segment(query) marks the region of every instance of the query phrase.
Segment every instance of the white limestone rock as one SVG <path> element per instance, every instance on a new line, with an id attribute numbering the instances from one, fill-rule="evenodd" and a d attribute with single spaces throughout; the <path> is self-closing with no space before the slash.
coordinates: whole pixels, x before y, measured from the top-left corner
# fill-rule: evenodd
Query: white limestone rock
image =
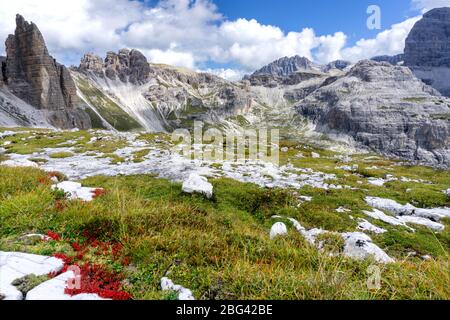
<path id="1" fill-rule="evenodd" d="M 359 219 L 358 229 L 362 231 L 366 231 L 371 232 L 377 234 L 382 234 L 387 232 L 387 230 L 376 226 L 364 219 Z"/>
<path id="2" fill-rule="evenodd" d="M 100 297 L 96 294 L 81 294 L 73 296 L 64 293 L 67 286 L 68 281 L 75 278 L 75 275 L 73 271 L 68 271 L 54 278 L 39 285 L 31 290 L 27 293 L 26 300 L 49 300 L 53 301 L 70 300 L 107 300 Z"/>
<path id="3" fill-rule="evenodd" d="M 23 300 L 23 295 L 16 287 L 11 284 L 14 280 L 19 279 L 32 274 L 39 276 L 45 275 L 54 272 L 58 272 L 63 269 L 64 263 L 62 260 L 56 258 L 16 252 L 0 252 L 0 294 L 5 296 L 5 300 Z"/>
<path id="4" fill-rule="evenodd" d="M 346 233 L 342 234 L 345 241 L 344 255 L 351 258 L 358 260 L 364 260 L 372 257 L 376 262 L 385 264 L 388 263 L 393 263 L 395 260 L 388 256 L 385 252 L 372 242 L 371 238 L 365 234 L 360 232 L 355 232 L 351 233 Z"/>
<path id="5" fill-rule="evenodd" d="M 347 213 L 352 212 L 352 211 L 343 207 L 340 207 L 335 210 L 335 211 L 339 213 Z"/>
<path id="6" fill-rule="evenodd" d="M 390 263 L 395 261 L 387 255 L 383 250 L 373 243 L 371 238 L 365 234 L 360 232 L 354 232 L 352 233 L 335 234 L 341 235 L 345 242 L 345 246 L 343 254 L 348 257 L 353 259 L 362 260 L 372 257 L 379 263 Z M 314 229 L 308 230 L 301 225 L 298 221 L 292 218 L 288 218 L 293 224 L 296 229 L 310 244 L 315 246 L 320 250 L 323 244 L 317 241 L 317 237 L 322 234 L 331 234 L 332 232 L 316 228 Z"/>
<path id="7" fill-rule="evenodd" d="M 384 179 L 380 178 L 369 178 L 368 181 L 368 183 L 373 185 L 381 187 L 382 185 L 383 187 L 386 181 Z"/>
<path id="8" fill-rule="evenodd" d="M 274 239 L 277 237 L 284 236 L 288 234 L 287 226 L 283 223 L 282 222 L 278 222 L 273 225 L 270 231 L 270 239 Z"/>
<path id="9" fill-rule="evenodd" d="M 450 217 L 450 208 L 437 208 L 427 209 L 417 208 L 410 204 L 402 205 L 393 200 L 374 197 L 366 197 L 365 199 L 366 203 L 373 207 L 377 209 L 382 210 L 388 211 L 396 215 L 407 215 L 426 218 L 434 221 L 438 221 L 443 218 Z"/>
<path id="10" fill-rule="evenodd" d="M 364 210 L 363 213 L 371 218 L 379 220 L 391 225 L 396 226 L 402 226 L 410 229 L 412 229 L 407 226 L 405 222 L 401 221 L 396 217 L 388 215 L 381 211 L 377 209 L 372 210 L 374 211 L 368 211 Z"/>
<path id="11" fill-rule="evenodd" d="M 88 202 L 93 200 L 94 198 L 94 192 L 99 188 L 92 188 L 84 187 L 79 183 L 69 181 L 66 181 L 62 182 L 52 186 L 53 189 L 57 190 L 61 190 L 68 194 L 70 200 L 80 199 L 81 200 L 86 201 Z"/>
<path id="12" fill-rule="evenodd" d="M 14 136 L 18 133 L 17 132 L 9 131 L 3 131 L 5 132 L 0 132 L 0 139 L 3 139 L 9 137 Z"/>
<path id="13" fill-rule="evenodd" d="M 178 300 L 183 301 L 192 301 L 196 299 L 193 295 L 192 291 L 188 289 L 183 287 L 184 286 L 174 284 L 172 280 L 164 276 L 161 280 L 161 289 L 164 291 L 173 291 L 178 293 Z"/>
<path id="14" fill-rule="evenodd" d="M 412 216 L 399 216 L 398 219 L 403 222 L 413 224 L 425 226 L 435 231 L 441 232 L 446 228 L 443 224 L 429 220 L 430 219 L 420 217 Z"/>
<path id="15" fill-rule="evenodd" d="M 36 168 L 40 167 L 36 163 L 24 158 L 20 158 L 16 159 L 12 159 L 1 162 L 0 165 L 11 167 L 31 167 Z"/>
<path id="16" fill-rule="evenodd" d="M 213 194 L 213 188 L 212 184 L 210 184 L 206 178 L 199 175 L 195 173 L 192 173 L 186 181 L 184 181 L 182 188 L 183 192 L 188 193 L 199 193 L 205 195 L 208 199 L 212 198 Z"/>

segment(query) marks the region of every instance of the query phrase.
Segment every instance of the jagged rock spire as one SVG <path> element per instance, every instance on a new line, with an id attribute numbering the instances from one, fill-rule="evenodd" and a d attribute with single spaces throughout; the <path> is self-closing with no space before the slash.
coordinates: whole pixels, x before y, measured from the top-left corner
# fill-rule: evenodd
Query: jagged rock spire
<path id="1" fill-rule="evenodd" d="M 82 111 L 77 109 L 78 101 L 75 84 L 68 70 L 49 55 L 44 39 L 36 24 L 27 22 L 19 13 L 16 17 L 16 29 L 14 35 L 9 35 L 6 41 L 6 49 L 7 57 L 4 69 L 4 77 L 9 88 L 15 95 L 36 108 L 48 110 L 49 121 L 57 127 L 64 128 L 80 127 L 81 128 L 90 127 L 89 117 Z"/>

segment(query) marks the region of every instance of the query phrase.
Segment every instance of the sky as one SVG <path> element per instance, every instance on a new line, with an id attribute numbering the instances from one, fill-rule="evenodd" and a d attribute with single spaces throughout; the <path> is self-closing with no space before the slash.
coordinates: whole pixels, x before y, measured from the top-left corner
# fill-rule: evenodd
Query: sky
<path id="1" fill-rule="evenodd" d="M 239 0 L 14 0 L 0 0 L 0 39 L 6 39 L 7 35 L 14 32 L 16 12 L 22 14 L 27 20 L 35 22 L 43 34 L 50 52 L 58 61 L 67 65 L 78 65 L 81 57 L 89 51 L 104 57 L 107 51 L 116 51 L 122 48 L 137 49 L 144 53 L 151 62 L 171 64 L 200 71 L 207 71 L 232 80 L 236 80 L 281 57 L 298 55 L 307 57 L 317 63 L 327 63 L 340 58 L 354 62 L 382 54 L 393 55 L 403 52 L 405 40 L 410 30 L 426 11 L 437 7 L 450 6 L 450 0 Z M 373 22 L 373 10 L 367 8 L 375 4 L 379 10 L 379 26 L 370 29 L 367 24 L 368 19 Z M 5 46 L 0 41 L 0 55 Z"/>

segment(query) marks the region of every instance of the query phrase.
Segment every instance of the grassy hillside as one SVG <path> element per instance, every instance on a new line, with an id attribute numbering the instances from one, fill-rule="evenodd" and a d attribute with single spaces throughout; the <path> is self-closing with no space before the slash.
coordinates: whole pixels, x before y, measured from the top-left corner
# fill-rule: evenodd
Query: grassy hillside
<path id="1" fill-rule="evenodd" d="M 123 288 L 135 299 L 174 299 L 173 293 L 160 291 L 160 279 L 167 274 L 176 283 L 191 289 L 197 299 L 450 299 L 449 271 L 450 223 L 444 219 L 445 230 L 438 233 L 424 227 L 414 226 L 415 232 L 370 219 L 362 214 L 362 210 L 371 210 L 364 200 L 367 195 L 383 197 L 422 207 L 450 206 L 449 199 L 441 192 L 450 185 L 449 172 L 416 166 L 409 166 L 393 161 L 355 154 L 352 164 L 358 164 L 357 172 L 352 173 L 336 168 L 340 163 L 333 153 L 287 142 L 281 144 L 289 150 L 281 153 L 282 164 L 290 162 L 297 167 L 306 167 L 335 174 L 338 183 L 358 187 L 358 190 L 342 189 L 325 190 L 308 186 L 301 189 L 270 189 L 225 178 L 208 179 L 214 186 L 214 197 L 209 200 L 200 195 L 190 195 L 182 192 L 181 185 L 150 175 L 138 175 L 111 177 L 98 176 L 79 181 L 85 186 L 105 189 L 92 203 L 66 199 L 64 194 L 52 190 L 49 174 L 39 169 L 0 167 L 0 251 L 20 251 L 46 255 L 61 254 L 72 257 L 77 261 L 98 264 L 123 275 Z M 294 218 L 307 228 L 319 228 L 339 232 L 354 232 L 357 227 L 357 218 L 364 218 L 389 232 L 371 236 L 373 241 L 398 262 L 381 266 L 381 286 L 379 290 L 369 290 L 367 285 L 373 261 L 357 261 L 341 256 L 333 256 L 310 245 L 296 230 L 288 220 L 283 220 L 288 226 L 288 236 L 269 240 L 269 231 L 275 220 L 274 215 Z M 25 132 L 1 140 L 10 142 L 3 160 L 16 153 L 51 148 L 52 159 L 64 161 L 70 154 L 56 152 L 59 147 L 74 143 L 72 153 L 110 154 L 112 166 L 125 160 L 112 157 L 118 149 L 128 146 L 125 140 L 104 139 L 88 144 L 95 132 L 56 132 L 52 134 L 36 131 L 33 139 L 23 140 L 29 133 Z M 411 179 L 424 179 L 430 183 L 391 181 L 380 187 L 367 183 L 370 177 L 384 177 L 386 173 Z M 50 231 L 59 235 L 60 241 L 25 243 L 21 236 L 32 233 L 46 234 Z M 93 240 L 121 247 L 120 257 L 98 253 Z M 148 134 L 138 137 L 153 146 L 164 145 L 166 137 Z M 141 163 L 148 155 L 149 150 L 144 148 L 141 152 L 135 152 L 130 162 Z M 331 236 L 326 245 L 337 247 L 342 244 Z M 299 194 L 313 197 L 311 202 L 299 202 Z M 348 213 L 335 212 L 338 207 L 349 209 Z M 78 246 L 89 249 L 81 253 Z M 311 156 L 317 152 L 321 158 Z"/>

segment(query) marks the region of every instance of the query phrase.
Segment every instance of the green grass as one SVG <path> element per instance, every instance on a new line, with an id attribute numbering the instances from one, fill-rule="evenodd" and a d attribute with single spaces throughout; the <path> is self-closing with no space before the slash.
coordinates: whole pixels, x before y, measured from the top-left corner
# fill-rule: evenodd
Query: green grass
<path id="1" fill-rule="evenodd" d="M 107 129 L 103 123 L 103 122 L 96 112 L 94 112 L 90 107 L 86 107 L 84 110 L 89 116 L 91 120 L 91 124 L 93 129 Z"/>
<path id="2" fill-rule="evenodd" d="M 93 177 L 82 181 L 85 186 L 104 187 L 108 193 L 92 202 L 64 201 L 64 210 L 57 210 L 55 204 L 61 197 L 39 181 L 47 174 L 36 169 L 0 167 L 0 250 L 26 250 L 30 252 L 49 255 L 55 252 L 70 253 L 72 249 L 64 243 L 40 242 L 34 245 L 25 245 L 17 239 L 26 232 L 46 233 L 49 229 L 59 233 L 67 240 L 81 238 L 84 230 L 96 230 L 100 239 L 120 241 L 131 258 L 132 266 L 124 269 L 127 279 L 126 290 L 133 294 L 135 299 L 174 299 L 173 294 L 160 291 L 159 280 L 169 268 L 172 280 L 193 290 L 195 297 L 210 299 L 447 299 L 450 295 L 448 272 L 448 233 L 436 236 L 423 229 L 414 234 L 403 230 L 396 232 L 391 227 L 388 234 L 373 239 L 390 253 L 399 255 L 410 248 L 422 254 L 432 254 L 433 260 L 425 261 L 415 258 L 401 259 L 396 263 L 382 267 L 382 288 L 376 292 L 368 290 L 366 284 L 369 275 L 367 271 L 372 261 L 360 262 L 340 257 L 333 257 L 312 247 L 289 225 L 289 236 L 270 241 L 268 234 L 273 221 L 270 216 L 277 214 L 294 217 L 307 227 L 322 227 L 337 231 L 354 230 L 354 223 L 344 215 L 333 212 L 339 206 L 347 206 L 355 210 L 366 207 L 363 200 L 365 192 L 353 192 L 344 190 L 326 191 L 309 188 L 301 190 L 301 194 L 313 195 L 313 201 L 299 207 L 294 190 L 269 190 L 227 179 L 214 179 L 214 198 L 210 200 L 198 195 L 187 195 L 181 192 L 181 185 L 146 175 L 119 177 Z M 329 248 L 341 250 L 343 244 L 331 237 L 324 240 Z"/>
<path id="3" fill-rule="evenodd" d="M 113 100 L 106 96 L 98 89 L 93 86 L 87 81 L 79 77 L 75 77 L 75 79 L 77 86 L 91 105 L 94 106 L 104 119 L 116 129 L 120 131 L 126 131 L 142 129 L 142 126 L 119 107 Z M 101 123 L 100 119 L 94 119 L 94 125 L 98 127 Z M 90 113 L 94 113 L 92 110 Z"/>
<path id="4" fill-rule="evenodd" d="M 75 144 L 82 144 L 88 142 L 91 136 L 87 131 L 69 132 L 71 131 L 59 132 L 45 130 L 47 131 L 33 129 L 30 134 L 19 130 L 17 135 L 6 138 L 1 141 L 9 141 L 12 143 L 6 147 L 7 153 L 26 154 L 31 154 L 35 152 L 41 152 L 45 148 L 71 147 L 73 145 L 68 142 L 75 141 Z"/>
<path id="5" fill-rule="evenodd" d="M 150 149 L 145 149 L 133 153 L 133 161 L 134 163 L 138 163 L 143 162 L 145 157 L 150 153 Z"/>
<path id="6" fill-rule="evenodd" d="M 427 100 L 427 98 L 423 97 L 410 97 L 408 98 L 403 98 L 403 101 L 410 102 L 418 103 L 423 102 Z"/>
<path id="7" fill-rule="evenodd" d="M 53 159 L 62 159 L 72 157 L 75 155 L 71 152 L 57 152 L 50 154 L 50 156 L 49 157 Z"/>

